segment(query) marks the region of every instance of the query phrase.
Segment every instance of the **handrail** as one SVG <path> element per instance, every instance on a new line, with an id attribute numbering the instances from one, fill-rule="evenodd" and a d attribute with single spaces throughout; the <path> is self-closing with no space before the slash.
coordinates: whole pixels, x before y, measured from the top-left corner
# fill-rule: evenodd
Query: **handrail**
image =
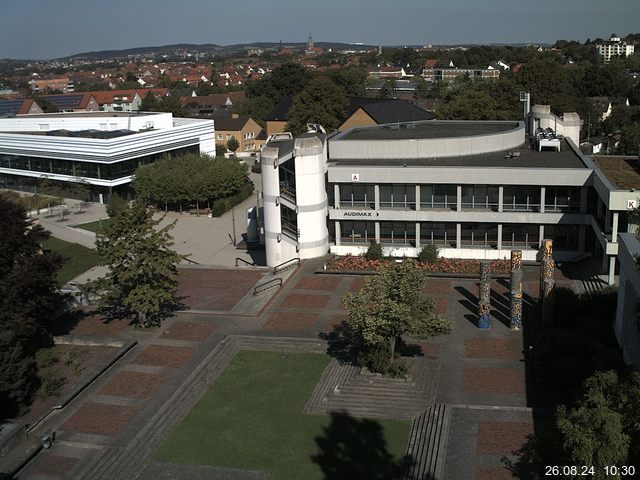
<path id="1" fill-rule="evenodd" d="M 249 262 L 242 258 L 238 257 L 236 257 L 235 260 L 235 266 L 237 267 L 239 266 L 238 262 L 240 261 L 250 266 L 256 266 L 256 263 L 254 262 Z"/>
<path id="2" fill-rule="evenodd" d="M 192 260 L 187 257 L 184 257 L 184 261 L 185 260 L 188 262 L 198 265 L 201 265 L 197 262 Z"/>
<path id="3" fill-rule="evenodd" d="M 298 258 L 293 258 L 278 265 L 273 268 L 273 272 L 275 275 L 278 271 L 282 271 L 293 266 L 289 264 L 297 263 L 295 264 L 299 265 L 300 263 L 300 259 Z"/>
<path id="4" fill-rule="evenodd" d="M 275 286 L 282 287 L 283 283 L 282 279 L 278 277 L 270 280 L 259 285 L 257 285 L 254 289 L 253 294 L 254 296 L 261 292 L 262 291 L 266 290 Z"/>

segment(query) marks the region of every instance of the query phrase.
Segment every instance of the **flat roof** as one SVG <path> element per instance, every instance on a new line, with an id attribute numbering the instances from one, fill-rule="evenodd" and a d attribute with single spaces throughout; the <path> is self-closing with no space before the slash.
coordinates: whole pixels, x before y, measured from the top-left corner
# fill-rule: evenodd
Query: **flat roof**
<path id="1" fill-rule="evenodd" d="M 640 189 L 640 162 L 637 156 L 592 156 L 597 166 L 604 174 L 616 189 L 626 190 L 635 189 Z"/>
<path id="2" fill-rule="evenodd" d="M 122 129 L 118 130 L 105 131 L 92 129 L 84 130 L 72 131 L 64 129 L 56 129 L 58 130 L 42 131 L 32 131 L 10 132 L 0 132 L 1 133 L 8 133 L 20 135 L 56 136 L 57 137 L 78 137 L 85 138 L 108 139 L 126 136 L 138 133 L 140 133 L 135 131 Z"/>
<path id="3" fill-rule="evenodd" d="M 80 111 L 78 112 L 63 112 L 40 114 L 31 114 L 17 115 L 14 119 L 29 118 L 50 118 L 77 117 L 81 116 L 86 117 L 125 117 L 148 116 L 159 115 L 165 112 L 109 112 L 105 111 L 93 112 L 88 112 Z"/>
<path id="4" fill-rule="evenodd" d="M 454 157 L 432 158 L 367 159 L 348 159 L 328 160 L 332 165 L 339 166 L 400 167 L 404 166 L 413 167 L 419 166 L 430 167 L 493 167 L 516 168 L 549 168 L 580 169 L 588 168 L 563 138 L 561 142 L 561 151 L 534 151 L 528 142 L 518 148 L 506 151 Z M 509 152 L 519 152 L 519 156 L 509 158 Z"/>
<path id="5" fill-rule="evenodd" d="M 362 128 L 357 127 L 336 137 L 333 141 L 348 140 L 397 140 L 420 139 L 453 138 L 487 135 L 507 132 L 518 128 L 519 123 L 515 121 L 500 122 L 482 121 L 445 121 L 429 120 L 431 121 L 388 124 Z"/>

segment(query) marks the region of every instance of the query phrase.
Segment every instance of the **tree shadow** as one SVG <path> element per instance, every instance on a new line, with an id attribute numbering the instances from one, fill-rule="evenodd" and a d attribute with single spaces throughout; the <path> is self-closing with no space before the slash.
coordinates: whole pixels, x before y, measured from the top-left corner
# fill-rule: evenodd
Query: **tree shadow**
<path id="1" fill-rule="evenodd" d="M 335 326 L 332 332 L 328 333 L 320 333 L 319 337 L 328 342 L 327 354 L 342 364 L 357 365 L 357 354 L 361 347 L 361 342 L 359 338 L 350 327 L 347 321 L 343 321 Z"/>
<path id="2" fill-rule="evenodd" d="M 331 423 L 323 429 L 323 434 L 314 439 L 320 451 L 310 459 L 320 467 L 326 480 L 340 480 L 344 479 L 353 480 L 399 480 L 403 477 L 403 473 L 412 465 L 413 459 L 406 455 L 398 459 L 388 451 L 383 429 L 376 420 L 355 418 L 345 413 L 331 413 Z"/>

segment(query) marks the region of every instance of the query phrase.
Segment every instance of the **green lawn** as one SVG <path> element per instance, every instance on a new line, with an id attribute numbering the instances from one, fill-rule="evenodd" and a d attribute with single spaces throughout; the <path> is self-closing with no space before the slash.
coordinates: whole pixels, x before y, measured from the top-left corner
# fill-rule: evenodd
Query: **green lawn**
<path id="1" fill-rule="evenodd" d="M 325 354 L 240 351 L 215 383 L 155 453 L 157 460 L 181 463 L 207 464 L 221 467 L 269 471 L 273 480 L 300 480 L 330 478 L 341 478 L 351 472 L 350 478 L 389 478 L 379 473 L 402 456 L 406 448 L 410 426 L 409 421 L 371 420 L 340 416 L 320 416 L 304 415 L 303 409 L 329 360 Z"/>
<path id="2" fill-rule="evenodd" d="M 74 228 L 79 228 L 87 230 L 97 234 L 101 227 L 105 227 L 111 222 L 111 218 L 106 218 L 100 220 L 83 224 L 75 225 L 74 224 Z"/>
<path id="3" fill-rule="evenodd" d="M 77 276 L 85 272 L 99 263 L 99 258 L 96 251 L 77 244 L 64 241 L 56 238 L 51 237 L 42 244 L 43 249 L 47 250 L 51 250 L 60 254 L 63 260 L 63 265 L 61 269 L 58 273 L 58 281 L 62 286 Z"/>

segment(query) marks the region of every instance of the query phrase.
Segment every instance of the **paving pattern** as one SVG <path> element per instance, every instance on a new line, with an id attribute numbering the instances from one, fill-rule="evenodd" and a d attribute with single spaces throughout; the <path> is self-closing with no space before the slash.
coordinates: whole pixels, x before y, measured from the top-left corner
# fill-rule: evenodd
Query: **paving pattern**
<path id="1" fill-rule="evenodd" d="M 365 276 L 314 274 L 325 260 L 307 261 L 287 279 L 281 288 L 266 291 L 262 309 L 255 316 L 237 313 L 253 287 L 263 279 L 264 271 L 190 269 L 182 289 L 197 312 L 182 312 L 167 320 L 160 329 L 148 332 L 133 329 L 121 321 L 105 324 L 91 316 L 69 329 L 73 334 L 135 338 L 139 344 L 45 427 L 59 432 L 53 448 L 39 455 L 18 477 L 39 480 L 74 479 L 147 479 L 178 478 L 183 472 L 188 478 L 263 479 L 261 472 L 242 472 L 196 466 L 178 467 L 149 460 L 154 450 L 187 413 L 240 349 L 326 352 L 327 344 L 318 335 L 330 332 L 348 318 L 340 298 L 363 287 Z M 346 411 L 358 416 L 413 418 L 408 450 L 416 463 L 406 479 L 425 477 L 456 479 L 511 478 L 502 458 L 510 458 L 532 429 L 533 415 L 526 386 L 525 345 L 522 334 L 508 329 L 508 283 L 501 280 L 492 282 L 492 327 L 487 331 L 477 330 L 475 323 L 478 286 L 475 280 L 429 278 L 424 292 L 434 300 L 436 309 L 455 323 L 452 335 L 425 340 L 407 339 L 406 350 L 412 352 L 410 380 L 392 380 L 366 375 L 358 369 L 332 360 L 307 405 L 308 412 Z M 537 295 L 537 272 L 525 271 L 526 295 Z M 66 463 L 61 473 L 55 466 Z"/>

